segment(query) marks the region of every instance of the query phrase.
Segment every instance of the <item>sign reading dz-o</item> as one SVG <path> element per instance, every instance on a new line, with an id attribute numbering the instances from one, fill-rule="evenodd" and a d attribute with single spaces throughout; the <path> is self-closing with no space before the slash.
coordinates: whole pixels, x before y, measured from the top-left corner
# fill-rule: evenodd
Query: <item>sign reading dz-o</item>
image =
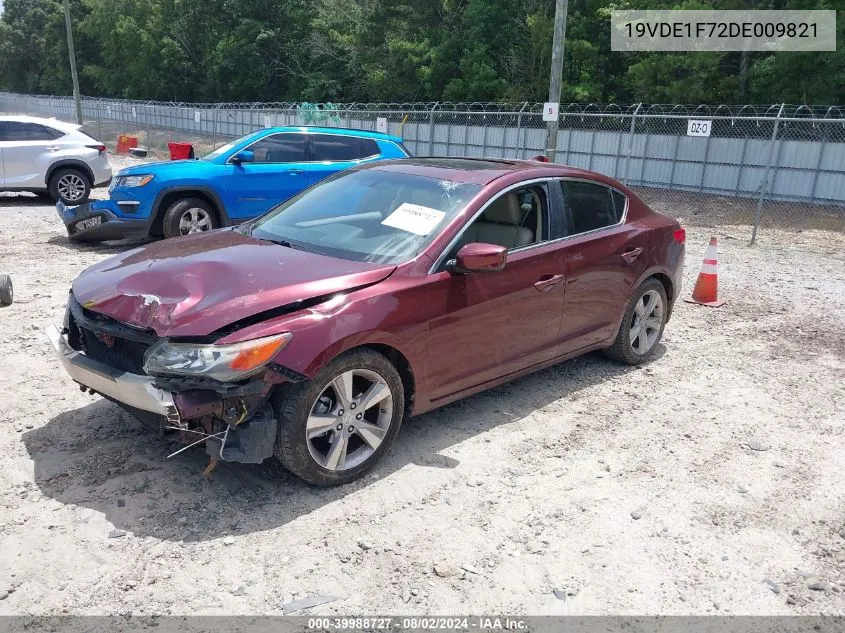
<path id="1" fill-rule="evenodd" d="M 688 120 L 687 136 L 709 137 L 711 133 L 712 120 Z"/>

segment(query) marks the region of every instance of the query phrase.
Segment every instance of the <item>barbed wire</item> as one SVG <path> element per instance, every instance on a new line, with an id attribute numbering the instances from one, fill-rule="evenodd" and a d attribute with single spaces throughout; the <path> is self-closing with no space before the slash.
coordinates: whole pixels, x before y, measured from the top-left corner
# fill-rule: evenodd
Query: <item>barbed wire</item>
<path id="1" fill-rule="evenodd" d="M 285 101 L 275 102 L 189 102 L 121 99 L 83 96 L 83 100 L 88 103 L 112 104 L 121 107 L 160 107 L 202 110 L 254 110 L 271 111 L 324 110 L 338 112 L 359 112 L 448 113 L 535 114 L 542 112 L 543 102 L 452 102 L 448 101 L 428 102 L 382 102 L 318 103 Z M 781 118 L 795 118 L 837 120 L 845 119 L 845 105 L 773 104 L 677 104 L 645 103 L 625 104 L 593 103 L 561 103 L 559 109 L 561 118 L 572 115 L 595 116 L 623 116 L 662 117 L 755 118 L 776 118 L 780 112 Z M 72 97 L 49 95 L 24 95 L 0 92 L 0 96 L 7 98 L 24 98 L 36 100 L 64 100 Z"/>

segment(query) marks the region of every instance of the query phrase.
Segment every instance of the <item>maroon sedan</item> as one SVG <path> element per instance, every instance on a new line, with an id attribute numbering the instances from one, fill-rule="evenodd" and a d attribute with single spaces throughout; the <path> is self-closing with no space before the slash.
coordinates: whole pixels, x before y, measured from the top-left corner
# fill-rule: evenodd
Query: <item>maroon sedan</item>
<path id="1" fill-rule="evenodd" d="M 380 162 L 344 172 L 299 194 L 257 220 L 232 228 L 153 244 L 104 260 L 74 280 L 63 328 L 50 333 L 64 367 L 79 385 L 113 400 L 186 444 L 204 443 L 213 465 L 219 459 L 255 464 L 273 456 L 305 481 L 324 486 L 350 482 L 375 464 L 393 441 L 405 416 L 419 414 L 554 363 L 597 349 L 626 364 L 642 363 L 655 351 L 680 290 L 685 234 L 676 221 L 651 210 L 628 188 L 603 175 L 553 164 L 528 161 L 435 158 Z"/>

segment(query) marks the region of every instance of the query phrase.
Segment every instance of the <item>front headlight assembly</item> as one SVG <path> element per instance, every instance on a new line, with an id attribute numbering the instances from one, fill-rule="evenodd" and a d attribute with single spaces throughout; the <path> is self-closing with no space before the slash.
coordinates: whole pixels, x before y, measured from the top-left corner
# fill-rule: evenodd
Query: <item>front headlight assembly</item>
<path id="1" fill-rule="evenodd" d="M 153 175 L 149 174 L 144 175 L 135 175 L 119 176 L 114 180 L 112 189 L 119 187 L 140 187 L 146 185 L 153 179 Z"/>
<path id="2" fill-rule="evenodd" d="M 292 334 L 288 332 L 282 334 L 226 345 L 178 343 L 164 339 L 150 348 L 145 354 L 144 371 L 150 375 L 176 375 L 206 377 L 225 382 L 240 380 L 261 371 L 272 358 L 290 341 Z"/>

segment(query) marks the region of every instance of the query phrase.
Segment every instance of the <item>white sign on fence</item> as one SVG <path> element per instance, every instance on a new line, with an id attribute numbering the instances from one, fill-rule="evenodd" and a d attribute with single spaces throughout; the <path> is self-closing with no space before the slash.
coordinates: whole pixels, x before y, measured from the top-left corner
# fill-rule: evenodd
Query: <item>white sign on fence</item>
<path id="1" fill-rule="evenodd" d="M 543 108 L 543 121 L 549 122 L 557 120 L 559 115 L 559 103 L 555 102 L 545 102 Z"/>
<path id="2" fill-rule="evenodd" d="M 271 116 L 264 116 L 263 120 L 264 124 L 264 127 L 267 128 L 273 127 L 273 123 L 272 118 Z"/>
<path id="3" fill-rule="evenodd" d="M 688 120 L 687 136 L 709 137 L 711 133 L 712 120 Z"/>
<path id="4" fill-rule="evenodd" d="M 388 125 L 387 118 L 383 117 L 377 117 L 376 122 L 376 131 L 387 134 L 388 130 Z"/>
<path id="5" fill-rule="evenodd" d="M 201 112 L 199 111 L 195 111 L 194 114 L 194 119 L 195 123 L 200 123 L 201 121 Z"/>
<path id="6" fill-rule="evenodd" d="M 133 106 L 131 110 L 131 113 L 133 118 L 137 116 L 136 108 Z"/>

